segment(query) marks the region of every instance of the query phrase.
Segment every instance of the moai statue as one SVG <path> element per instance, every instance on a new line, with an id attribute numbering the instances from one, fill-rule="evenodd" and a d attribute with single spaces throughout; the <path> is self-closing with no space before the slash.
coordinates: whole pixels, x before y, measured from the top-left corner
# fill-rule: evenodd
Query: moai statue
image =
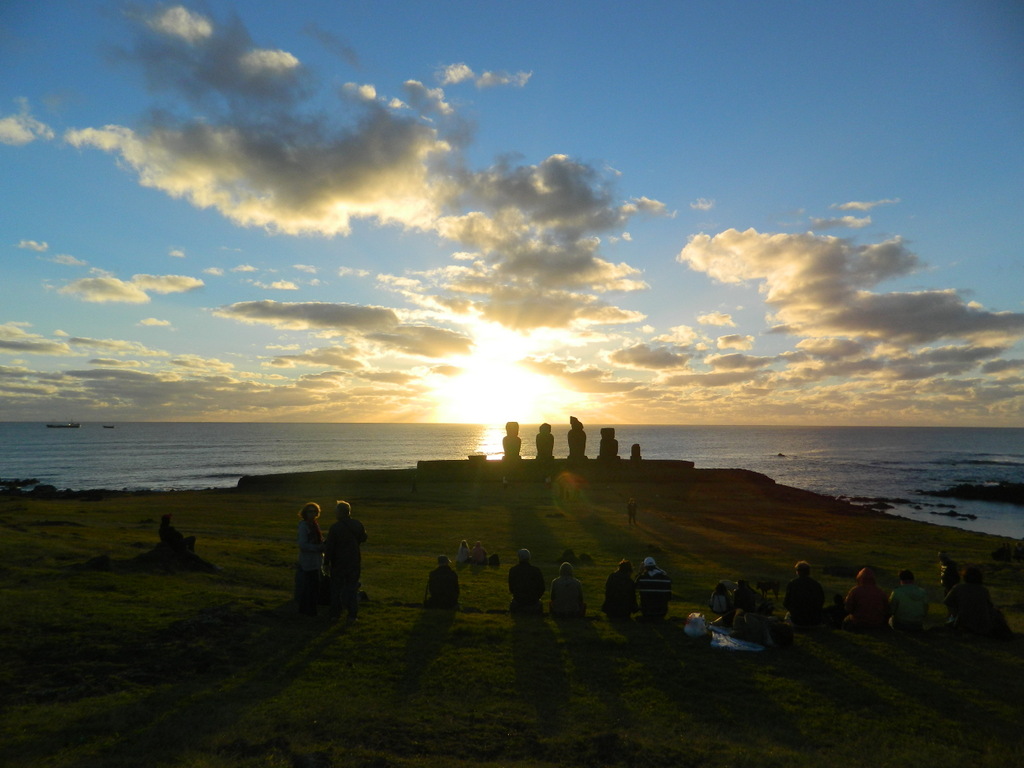
<path id="1" fill-rule="evenodd" d="M 631 449 L 630 461 L 639 461 L 642 459 L 641 452 L 641 448 L 640 444 L 632 444 Z"/>
<path id="2" fill-rule="evenodd" d="M 586 460 L 586 434 L 584 430 L 584 426 L 576 417 L 570 416 L 570 430 L 568 433 L 568 440 L 569 452 L 568 459 L 571 461 Z"/>
<path id="3" fill-rule="evenodd" d="M 601 436 L 598 459 L 601 460 L 618 460 L 618 442 L 615 438 L 615 428 L 601 428 L 600 432 Z"/>
<path id="4" fill-rule="evenodd" d="M 504 460 L 516 460 L 520 458 L 521 444 L 521 439 L 518 434 L 519 432 L 519 422 L 510 421 L 506 423 L 506 435 L 502 441 L 504 453 Z"/>
<path id="5" fill-rule="evenodd" d="M 549 461 L 553 459 L 554 439 L 551 425 L 546 422 L 540 425 L 538 434 L 536 436 L 536 459 L 544 461 Z"/>

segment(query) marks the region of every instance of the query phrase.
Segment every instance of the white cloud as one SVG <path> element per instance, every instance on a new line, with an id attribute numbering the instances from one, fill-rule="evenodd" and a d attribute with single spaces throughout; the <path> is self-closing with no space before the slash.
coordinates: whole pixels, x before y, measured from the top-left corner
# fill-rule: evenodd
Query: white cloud
<path id="1" fill-rule="evenodd" d="M 23 249 L 32 250 L 38 252 L 46 252 L 49 248 L 48 243 L 44 241 L 26 240 L 20 240 L 16 247 Z"/>
<path id="2" fill-rule="evenodd" d="M 0 117 L 0 143 L 17 146 L 25 145 L 39 138 L 49 140 L 54 138 L 54 132 L 46 125 L 31 116 L 29 107 L 26 99 L 15 99 L 20 105 L 20 110 L 18 114 Z"/>
<path id="3" fill-rule="evenodd" d="M 712 237 L 704 234 L 693 236 L 677 257 L 679 261 L 724 283 L 758 282 L 768 304 L 776 311 L 776 332 L 811 337 L 847 336 L 857 338 L 882 339 L 901 344 L 922 344 L 946 338 L 970 339 L 979 343 L 1020 338 L 1024 333 L 1024 313 L 990 312 L 962 300 L 954 291 L 944 290 L 903 293 L 873 293 L 868 290 L 884 280 L 909 274 L 922 265 L 899 238 L 860 247 L 840 238 L 809 234 L 762 234 L 752 229 L 742 232 L 731 229 Z"/>
<path id="4" fill-rule="evenodd" d="M 149 293 L 167 294 L 185 292 L 197 289 L 203 285 L 202 281 L 192 277 L 173 275 L 160 276 L 141 274 L 135 276 L 128 282 L 111 276 L 93 277 L 76 280 L 57 290 L 60 294 L 76 296 L 84 301 L 92 303 L 148 303 L 150 299 Z"/>
<path id="5" fill-rule="evenodd" d="M 697 322 L 704 325 L 721 326 L 728 326 L 732 327 L 736 325 L 730 314 L 719 312 L 711 312 L 697 316 Z"/>
<path id="6" fill-rule="evenodd" d="M 832 204 L 830 208 L 841 210 L 847 210 L 868 211 L 875 207 L 882 205 L 897 204 L 902 201 L 898 198 L 884 199 L 875 201 L 865 202 L 853 201 L 840 204 Z"/>
<path id="7" fill-rule="evenodd" d="M 872 223 L 871 216 L 860 218 L 852 216 L 845 216 L 838 218 L 812 218 L 810 224 L 812 230 L 818 231 L 836 228 L 863 228 L 868 226 Z"/>
<path id="8" fill-rule="evenodd" d="M 168 8 L 160 14 L 150 19 L 148 23 L 151 28 L 163 34 L 177 37 L 189 43 L 195 44 L 211 37 L 213 33 L 213 25 L 208 17 L 193 12 L 182 6 L 178 5 Z"/>
<path id="9" fill-rule="evenodd" d="M 714 207 L 715 203 L 714 199 L 703 198 L 699 198 L 695 201 L 690 203 L 690 208 L 696 210 L 705 211 L 710 210 Z"/>
<path id="10" fill-rule="evenodd" d="M 754 337 L 749 335 L 736 334 L 722 335 L 716 339 L 716 346 L 720 349 L 751 350 L 754 345 Z"/>

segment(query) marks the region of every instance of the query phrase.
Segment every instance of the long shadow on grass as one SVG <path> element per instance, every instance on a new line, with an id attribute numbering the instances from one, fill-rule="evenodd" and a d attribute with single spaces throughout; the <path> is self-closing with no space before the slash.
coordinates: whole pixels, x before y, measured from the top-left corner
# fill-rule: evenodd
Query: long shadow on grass
<path id="1" fill-rule="evenodd" d="M 512 614 L 512 650 L 517 689 L 526 703 L 536 709 L 538 730 L 550 734 L 559 732 L 564 725 L 563 720 L 566 715 L 564 703 L 569 700 L 570 692 L 569 680 L 561 648 L 548 620 L 543 616 Z"/>
<path id="2" fill-rule="evenodd" d="M 443 610 L 423 609 L 420 616 L 410 631 L 406 648 L 406 671 L 402 683 L 402 692 L 406 694 L 419 692 L 420 686 L 420 679 L 431 663 L 439 654 L 442 648 L 448 643 L 450 630 L 455 622 L 455 610 Z"/>
<path id="3" fill-rule="evenodd" d="M 232 668 L 228 674 L 189 678 L 168 687 L 161 687 L 143 700 L 134 700 L 122 707 L 103 711 L 68 725 L 68 732 L 95 734 L 95 754 L 84 755 L 74 763 L 84 768 L 139 764 L 140 759 L 156 756 L 167 762 L 189 749 L 203 749 L 206 738 L 237 722 L 254 703 L 276 696 L 294 682 L 334 638 L 337 632 L 322 618 L 291 616 L 292 605 L 288 604 L 269 615 L 252 619 L 262 630 L 261 648 L 274 648 L 273 653 L 261 657 L 258 662 Z M 240 750 L 287 751 L 287 739 L 267 738 L 260 744 L 235 745 Z M 230 756 L 234 747 L 229 745 L 221 751 Z M 53 753 L 53 744 L 44 746 L 48 755 Z"/>

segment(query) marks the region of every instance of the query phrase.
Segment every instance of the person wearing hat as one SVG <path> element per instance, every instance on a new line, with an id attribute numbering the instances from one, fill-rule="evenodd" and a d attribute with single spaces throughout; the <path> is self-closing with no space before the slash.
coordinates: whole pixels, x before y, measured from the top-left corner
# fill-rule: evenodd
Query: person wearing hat
<path id="1" fill-rule="evenodd" d="M 451 610 L 457 608 L 460 589 L 458 576 L 451 567 L 451 562 L 447 556 L 441 554 L 437 559 L 438 566 L 429 574 L 424 603 L 425 607 Z"/>
<path id="2" fill-rule="evenodd" d="M 531 553 L 525 548 L 518 551 L 518 563 L 510 568 L 508 574 L 508 584 L 512 599 L 509 606 L 510 613 L 528 613 L 539 614 L 543 612 L 541 598 L 545 595 L 547 588 L 545 581 L 539 568 L 531 563 Z"/>
<path id="3" fill-rule="evenodd" d="M 668 605 L 672 595 L 671 580 L 667 573 L 658 567 L 653 557 L 646 557 L 635 581 L 635 586 L 639 598 L 641 619 L 646 620 L 661 620 L 667 615 Z"/>

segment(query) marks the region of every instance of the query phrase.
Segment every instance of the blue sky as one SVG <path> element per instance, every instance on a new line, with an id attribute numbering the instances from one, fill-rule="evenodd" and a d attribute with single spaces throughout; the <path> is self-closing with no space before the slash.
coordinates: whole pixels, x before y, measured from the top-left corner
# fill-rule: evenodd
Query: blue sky
<path id="1" fill-rule="evenodd" d="M 0 420 L 404 421 L 566 423 L 569 416 L 608 423 L 1024 426 L 1024 11 L 1019 3 L 888 2 L 434 3 L 405 2 L 195 3 L 7 1 L 0 8 L 0 413 Z"/>

